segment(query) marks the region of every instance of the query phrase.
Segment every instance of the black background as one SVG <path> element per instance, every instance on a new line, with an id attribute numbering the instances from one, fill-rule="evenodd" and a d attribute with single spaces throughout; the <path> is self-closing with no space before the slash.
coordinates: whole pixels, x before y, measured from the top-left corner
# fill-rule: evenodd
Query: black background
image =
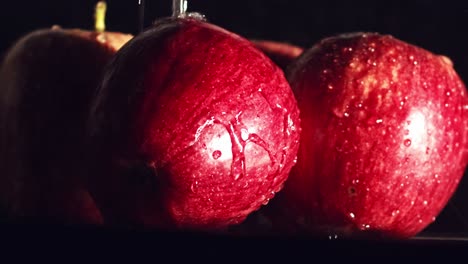
<path id="1" fill-rule="evenodd" d="M 322 38 L 335 34 L 356 31 L 369 31 L 390 34 L 400 39 L 419 46 L 438 54 L 443 54 L 451 58 L 456 69 L 464 81 L 468 83 L 468 2 L 464 1 L 417 0 L 405 1 L 349 1 L 323 0 L 319 1 L 301 0 L 234 0 L 230 1 L 210 0 L 190 0 L 188 10 L 203 13 L 209 21 L 248 38 L 277 40 L 289 42 L 307 48 Z M 93 11 L 96 0 L 52 0 L 42 1 L 24 0 L 22 1 L 3 1 L 0 5 L 0 59 L 17 38 L 35 29 L 47 27 L 57 24 L 63 27 L 84 28 L 93 29 Z M 466 176 L 456 194 L 434 224 L 429 227 L 426 231 L 440 235 L 468 234 L 468 186 Z M 138 0 L 107 0 L 108 6 L 106 25 L 108 30 L 137 34 L 139 30 L 139 11 Z M 144 26 L 148 27 L 157 19 L 171 14 L 171 0 L 146 0 Z"/>

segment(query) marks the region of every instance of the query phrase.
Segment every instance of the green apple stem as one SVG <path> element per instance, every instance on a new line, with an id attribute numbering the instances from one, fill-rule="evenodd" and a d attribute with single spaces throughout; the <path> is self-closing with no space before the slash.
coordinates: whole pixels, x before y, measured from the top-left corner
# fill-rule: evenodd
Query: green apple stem
<path id="1" fill-rule="evenodd" d="M 104 32 L 106 27 L 105 24 L 105 19 L 107 7 L 107 5 L 105 1 L 98 1 L 96 5 L 95 6 L 95 11 L 94 15 L 95 23 L 95 31 L 100 32 Z"/>
<path id="2" fill-rule="evenodd" d="M 186 13 L 187 9 L 187 0 L 173 0 L 172 12 L 172 16 L 175 17 L 184 17 Z"/>

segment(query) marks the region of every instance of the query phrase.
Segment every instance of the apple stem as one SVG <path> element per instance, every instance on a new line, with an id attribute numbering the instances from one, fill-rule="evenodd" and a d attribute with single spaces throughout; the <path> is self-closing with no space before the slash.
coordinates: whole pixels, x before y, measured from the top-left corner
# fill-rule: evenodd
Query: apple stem
<path id="1" fill-rule="evenodd" d="M 184 17 L 186 13 L 187 9 L 187 4 L 188 6 L 187 0 L 173 0 L 172 12 L 172 16 L 175 17 Z"/>
<path id="2" fill-rule="evenodd" d="M 107 5 L 105 1 L 98 1 L 96 5 L 95 6 L 95 11 L 94 15 L 95 23 L 95 31 L 100 32 L 104 32 L 106 27 L 105 24 L 105 19 L 107 7 Z"/>

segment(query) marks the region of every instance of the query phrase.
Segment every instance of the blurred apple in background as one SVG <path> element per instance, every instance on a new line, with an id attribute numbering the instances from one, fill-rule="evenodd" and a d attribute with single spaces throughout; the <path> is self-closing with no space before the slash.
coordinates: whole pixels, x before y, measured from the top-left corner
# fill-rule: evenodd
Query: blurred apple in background
<path id="1" fill-rule="evenodd" d="M 0 203 L 5 209 L 9 219 L 34 219 L 47 222 L 70 223 L 102 223 L 102 218 L 87 190 L 86 181 L 80 173 L 84 153 L 82 148 L 85 122 L 91 96 L 96 89 L 105 65 L 119 48 L 133 36 L 128 34 L 105 31 L 104 24 L 105 2 L 99 2 L 96 7 L 96 32 L 79 29 L 64 29 L 57 26 L 35 30 L 24 35 L 13 44 L 6 54 L 0 72 Z"/>
<path id="2" fill-rule="evenodd" d="M 452 196 L 464 173 L 468 160 L 468 95 L 464 84 L 455 70 L 449 58 L 437 55 L 388 35 L 373 33 L 351 33 L 326 38 L 307 50 L 292 64 L 287 76 L 298 100 L 303 128 L 297 163 L 283 189 L 273 201 L 275 210 L 279 210 L 275 223 L 296 232 L 302 231 L 335 236 L 366 236 L 371 234 L 379 237 L 406 238 L 416 235 L 433 222 Z"/>
<path id="3" fill-rule="evenodd" d="M 281 69 L 286 70 L 290 63 L 295 59 L 303 52 L 303 48 L 298 46 L 291 43 L 271 40 L 253 39 L 255 40 L 251 40 L 254 45 L 261 50 L 281 68 Z"/>
<path id="4" fill-rule="evenodd" d="M 171 18 L 163 18 L 130 41 L 120 50 L 107 69 L 101 87 L 93 102 L 90 117 L 90 145 L 93 149 L 91 174 L 102 180 L 93 191 L 105 217 L 111 225 L 177 229 L 216 230 L 242 222 L 249 214 L 268 202 L 282 186 L 295 162 L 299 142 L 300 124 L 297 103 L 282 70 L 246 39 L 212 24 L 204 22 L 200 14 L 181 12 Z"/>

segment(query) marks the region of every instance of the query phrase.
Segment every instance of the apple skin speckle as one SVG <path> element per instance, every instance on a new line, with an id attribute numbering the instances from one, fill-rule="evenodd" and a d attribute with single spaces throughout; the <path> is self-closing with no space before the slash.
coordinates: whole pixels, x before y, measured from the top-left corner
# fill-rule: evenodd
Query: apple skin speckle
<path id="1" fill-rule="evenodd" d="M 466 87 L 447 58 L 430 52 L 387 35 L 360 32 L 327 38 L 304 52 L 293 64 L 287 75 L 298 101 L 301 113 L 302 127 L 301 144 L 296 165 L 278 198 L 276 207 L 280 208 L 281 221 L 293 229 L 326 232 L 335 234 L 358 235 L 366 232 L 385 237 L 407 238 L 417 234 L 434 221 L 455 191 L 468 163 L 468 97 Z"/>

